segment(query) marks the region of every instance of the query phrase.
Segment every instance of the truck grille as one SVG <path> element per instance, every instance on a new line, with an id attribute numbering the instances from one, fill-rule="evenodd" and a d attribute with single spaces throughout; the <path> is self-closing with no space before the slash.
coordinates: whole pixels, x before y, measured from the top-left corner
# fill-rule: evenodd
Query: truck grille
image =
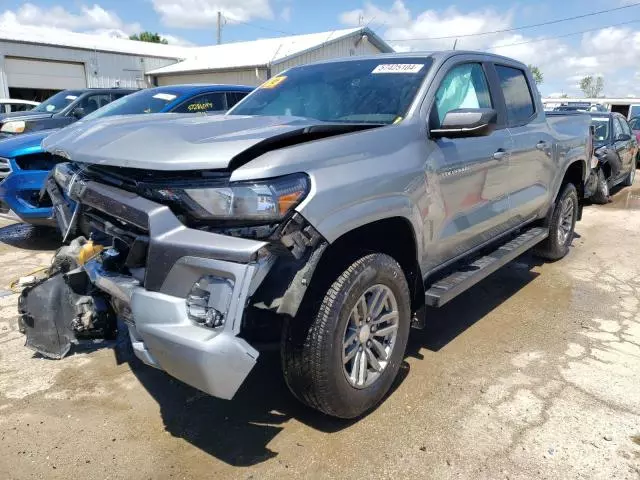
<path id="1" fill-rule="evenodd" d="M 11 168 L 9 160 L 5 158 L 0 158 L 0 181 L 4 180 L 11 172 Z"/>

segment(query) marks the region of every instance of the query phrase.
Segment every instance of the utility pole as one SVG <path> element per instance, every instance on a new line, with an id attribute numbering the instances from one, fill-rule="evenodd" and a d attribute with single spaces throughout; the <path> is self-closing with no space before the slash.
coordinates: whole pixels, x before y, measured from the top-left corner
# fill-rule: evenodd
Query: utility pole
<path id="1" fill-rule="evenodd" d="M 222 21 L 222 15 L 221 11 L 217 11 L 217 44 L 221 44 L 221 39 Z"/>

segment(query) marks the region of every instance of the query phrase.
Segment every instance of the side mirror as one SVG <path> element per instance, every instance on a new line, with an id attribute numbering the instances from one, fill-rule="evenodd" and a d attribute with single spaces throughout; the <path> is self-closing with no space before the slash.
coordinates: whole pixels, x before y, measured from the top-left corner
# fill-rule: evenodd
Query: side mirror
<path id="1" fill-rule="evenodd" d="M 615 141 L 618 142 L 625 142 L 631 140 L 631 136 L 623 133 L 619 135 L 618 136 Z"/>
<path id="2" fill-rule="evenodd" d="M 488 108 L 466 108 L 451 110 L 446 114 L 441 126 L 436 129 L 431 129 L 430 133 L 433 138 L 459 138 L 483 136 L 488 135 L 496 128 L 497 120 L 497 114 L 496 110 Z"/>
<path id="3" fill-rule="evenodd" d="M 76 107 L 72 112 L 72 116 L 76 118 L 76 119 L 80 119 L 84 117 L 86 115 L 85 112 L 84 108 L 80 107 Z"/>

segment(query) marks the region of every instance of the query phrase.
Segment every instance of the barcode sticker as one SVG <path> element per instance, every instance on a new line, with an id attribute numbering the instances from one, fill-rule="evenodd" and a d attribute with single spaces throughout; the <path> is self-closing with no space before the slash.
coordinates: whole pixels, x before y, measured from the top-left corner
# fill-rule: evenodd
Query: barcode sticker
<path id="1" fill-rule="evenodd" d="M 420 72 L 424 66 L 424 64 L 379 64 L 372 72 L 372 74 L 380 74 L 389 73 L 400 74 L 407 73 L 412 74 Z"/>

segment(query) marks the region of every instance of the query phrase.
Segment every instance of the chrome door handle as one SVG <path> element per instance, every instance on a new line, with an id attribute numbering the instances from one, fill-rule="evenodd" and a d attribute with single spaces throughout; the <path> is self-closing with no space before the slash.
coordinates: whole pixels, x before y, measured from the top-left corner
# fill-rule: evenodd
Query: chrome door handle
<path id="1" fill-rule="evenodd" d="M 496 160 L 501 160 L 507 157 L 508 155 L 508 153 L 506 151 L 502 150 L 498 150 L 493 154 L 493 158 Z"/>
<path id="2" fill-rule="evenodd" d="M 544 150 L 546 148 L 547 144 L 545 141 L 541 141 L 536 144 L 536 148 L 539 150 Z"/>

